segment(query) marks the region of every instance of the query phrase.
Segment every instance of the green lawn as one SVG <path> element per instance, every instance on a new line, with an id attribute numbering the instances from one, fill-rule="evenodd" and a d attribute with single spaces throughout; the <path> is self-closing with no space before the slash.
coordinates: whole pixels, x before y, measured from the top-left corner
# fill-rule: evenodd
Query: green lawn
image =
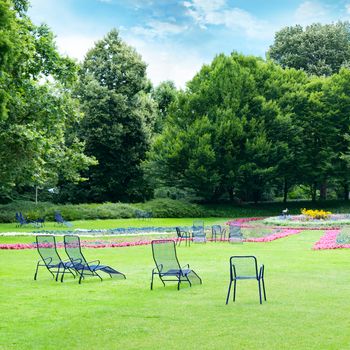
<path id="1" fill-rule="evenodd" d="M 149 290 L 150 274 L 153 264 L 150 246 L 103 249 L 84 249 L 88 259 L 98 259 L 119 269 L 127 275 L 127 281 L 118 281 L 107 278 L 101 283 L 98 279 L 89 279 L 80 285 L 70 277 L 63 284 L 54 282 L 45 269 L 39 272 L 38 281 L 32 281 L 38 255 L 35 250 L 10 251 L 0 250 L 0 308 L 1 312 L 0 333 L 0 349 L 193 349 L 350 349 L 349 321 L 350 307 L 349 299 L 350 287 L 349 252 L 345 250 L 321 251 L 311 251 L 313 243 L 324 233 L 320 231 L 310 231 L 268 243 L 248 243 L 233 245 L 226 243 L 195 244 L 178 248 L 178 256 L 182 264 L 188 263 L 203 278 L 203 285 L 183 288 L 177 292 L 175 284 L 169 284 L 165 289 L 157 279 L 153 292 Z M 259 306 L 256 281 L 243 281 L 238 284 L 236 303 L 225 304 L 229 272 L 228 259 L 233 254 L 254 254 L 266 267 L 266 278 L 267 302 Z M 4 237 L 0 237 L 0 244 L 5 242 Z M 24 237 L 17 237 L 17 242 L 21 242 Z"/>

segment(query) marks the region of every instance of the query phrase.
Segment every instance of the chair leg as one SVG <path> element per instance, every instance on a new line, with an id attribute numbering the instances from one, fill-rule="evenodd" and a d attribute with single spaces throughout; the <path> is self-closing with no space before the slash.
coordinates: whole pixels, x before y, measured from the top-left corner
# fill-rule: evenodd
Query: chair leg
<path id="1" fill-rule="evenodd" d="M 258 280 L 259 297 L 260 303 L 261 305 L 262 303 L 261 288 L 260 280 Z"/>
<path id="2" fill-rule="evenodd" d="M 234 281 L 234 288 L 233 299 L 234 303 L 236 299 L 236 285 L 237 281 L 235 279 Z"/>
<path id="3" fill-rule="evenodd" d="M 230 294 L 232 282 L 232 280 L 230 280 L 228 291 L 226 301 L 226 306 L 228 303 Z"/>
<path id="4" fill-rule="evenodd" d="M 263 277 L 262 279 L 262 283 L 263 289 L 264 299 L 266 302 L 266 296 L 265 285 Z"/>
<path id="5" fill-rule="evenodd" d="M 153 290 L 153 284 L 154 274 L 152 271 L 151 281 L 150 290 Z"/>
<path id="6" fill-rule="evenodd" d="M 34 276 L 34 280 L 38 279 L 37 278 L 39 263 L 38 261 L 36 268 L 36 270 Z"/>

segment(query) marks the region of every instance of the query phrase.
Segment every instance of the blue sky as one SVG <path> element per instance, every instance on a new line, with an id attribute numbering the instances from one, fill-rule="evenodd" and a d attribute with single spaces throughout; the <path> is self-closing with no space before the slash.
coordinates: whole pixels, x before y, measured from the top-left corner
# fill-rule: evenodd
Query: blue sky
<path id="1" fill-rule="evenodd" d="M 242 53 L 265 57 L 265 53 L 273 41 L 275 32 L 285 26 L 297 24 L 307 25 L 316 22 L 329 23 L 341 20 L 350 20 L 350 0 L 229 0 L 31 0 L 30 16 L 35 24 L 46 23 L 51 27 L 56 36 L 57 46 L 61 52 L 82 61 L 87 50 L 113 28 L 117 28 L 125 41 L 137 50 L 148 65 L 148 75 L 154 84 L 170 79 L 180 87 L 184 87 L 186 81 L 190 80 L 204 63 L 209 63 L 215 55 L 222 52 L 228 54 L 234 50 Z"/>

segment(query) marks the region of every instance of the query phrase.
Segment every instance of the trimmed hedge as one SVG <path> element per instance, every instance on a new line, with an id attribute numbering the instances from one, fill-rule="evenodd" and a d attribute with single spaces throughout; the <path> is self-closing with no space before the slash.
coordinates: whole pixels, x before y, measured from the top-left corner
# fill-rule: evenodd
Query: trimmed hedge
<path id="1" fill-rule="evenodd" d="M 20 211 L 25 216 L 33 220 L 44 216 L 46 221 L 54 221 L 54 211 L 60 211 L 65 220 L 71 221 L 80 220 L 109 219 L 134 218 L 137 210 L 141 210 L 151 212 L 153 217 L 162 218 L 203 217 L 221 217 L 234 218 L 238 217 L 277 216 L 287 206 L 282 203 L 270 203 L 248 204 L 239 205 L 237 204 L 196 204 L 181 200 L 174 200 L 167 198 L 161 198 L 142 203 L 134 204 L 116 203 L 65 205 L 58 205 L 47 202 L 40 202 L 36 206 L 34 202 L 24 201 L 15 201 L 10 204 L 0 205 L 0 222 L 3 223 L 15 222 L 15 213 Z M 287 204 L 290 214 L 299 214 L 301 208 L 306 208 L 331 210 L 334 213 L 350 213 L 350 201 L 327 201 L 314 203 L 304 201 L 302 202 L 291 202 Z"/>

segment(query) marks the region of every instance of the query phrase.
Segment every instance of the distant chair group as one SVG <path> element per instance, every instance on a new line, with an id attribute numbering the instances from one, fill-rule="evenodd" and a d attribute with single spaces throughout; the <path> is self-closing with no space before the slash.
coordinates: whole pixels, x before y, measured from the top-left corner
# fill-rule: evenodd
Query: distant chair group
<path id="1" fill-rule="evenodd" d="M 27 218 L 26 219 L 22 213 L 23 212 L 16 212 L 15 216 L 17 223 L 16 227 L 20 227 L 31 224 L 32 225 L 35 227 L 42 227 L 44 226 L 45 218 L 39 218 L 35 220 L 31 220 Z"/>
<path id="2" fill-rule="evenodd" d="M 181 246 L 180 245 L 182 241 L 185 241 L 185 244 L 190 246 L 191 241 L 205 243 L 207 240 L 205 230 L 204 221 L 194 221 L 192 228 L 192 232 L 183 229 L 179 227 L 176 227 L 177 238 L 176 239 L 177 245 Z M 244 239 L 242 231 L 240 226 L 236 225 L 229 225 L 228 241 L 231 243 L 243 243 Z M 211 226 L 212 235 L 211 240 L 216 242 L 217 241 L 226 241 L 226 229 L 220 225 L 215 224 Z"/>

